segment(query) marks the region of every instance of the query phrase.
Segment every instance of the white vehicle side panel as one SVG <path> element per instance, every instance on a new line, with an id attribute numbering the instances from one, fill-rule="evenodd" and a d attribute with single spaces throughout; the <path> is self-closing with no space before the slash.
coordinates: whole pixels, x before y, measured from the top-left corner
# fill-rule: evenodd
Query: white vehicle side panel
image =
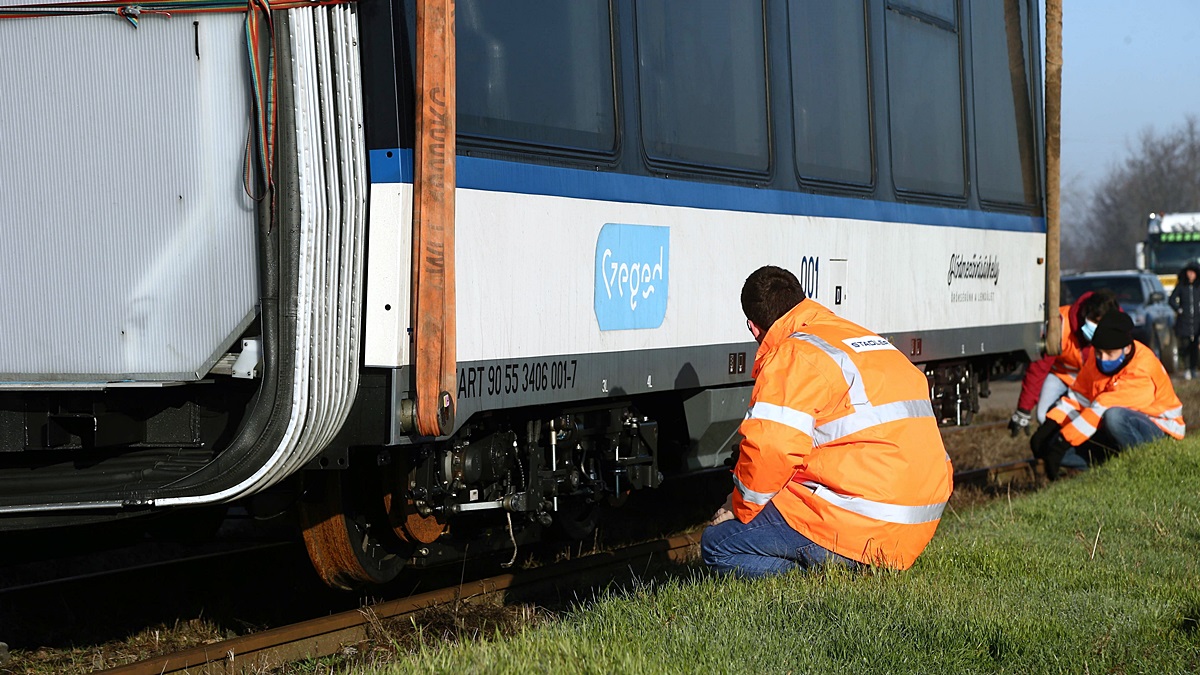
<path id="1" fill-rule="evenodd" d="M 364 357 L 366 366 L 391 367 L 408 364 L 410 344 L 408 339 L 411 305 L 412 185 L 408 183 L 382 183 L 373 185 L 370 202 L 370 241 L 367 265 L 366 322 Z"/>
<path id="2" fill-rule="evenodd" d="M 258 291 L 255 203 L 244 192 L 241 173 L 251 115 L 241 14 L 212 14 L 182 21 L 146 15 L 136 30 L 120 17 L 67 17 L 0 20 L 0 89 L 5 100 L 0 132 L 5 159 L 0 165 L 0 231 L 5 234 L 0 256 L 0 325 L 21 330 L 0 330 L 0 383 L 53 381 L 194 380 L 202 376 L 255 313 Z"/>
<path id="3" fill-rule="evenodd" d="M 1037 323 L 1043 316 L 1045 234 L 1037 233 L 699 209 L 460 189 L 456 203 L 457 354 L 459 362 L 560 354 L 598 353 L 745 342 L 748 338 L 738 296 L 745 277 L 760 265 L 774 264 L 799 272 L 806 258 L 818 260 L 817 300 L 849 319 L 880 333 Z M 659 328 L 601 331 L 592 305 L 596 282 L 597 237 L 606 222 L 670 227 L 670 281 L 666 315 Z M 367 343 L 385 347 L 369 352 L 368 366 L 407 366 L 408 287 L 410 250 L 411 188 L 403 183 L 374 185 L 368 287 L 380 295 L 369 301 Z M 950 275 L 953 257 L 985 262 L 982 279 Z M 405 308 L 402 314 L 379 312 L 380 300 Z M 835 305 L 835 286 L 842 285 L 842 304 Z"/>

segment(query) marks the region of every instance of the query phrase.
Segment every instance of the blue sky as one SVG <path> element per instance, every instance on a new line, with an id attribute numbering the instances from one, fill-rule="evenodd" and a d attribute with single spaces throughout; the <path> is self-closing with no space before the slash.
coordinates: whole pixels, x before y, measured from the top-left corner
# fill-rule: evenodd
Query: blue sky
<path id="1" fill-rule="evenodd" d="M 1078 189 L 1089 190 L 1126 157 L 1143 129 L 1152 128 L 1160 134 L 1181 125 L 1189 113 L 1200 119 L 1200 0 L 1063 0 L 1062 180 L 1065 190 L 1073 181 Z"/>

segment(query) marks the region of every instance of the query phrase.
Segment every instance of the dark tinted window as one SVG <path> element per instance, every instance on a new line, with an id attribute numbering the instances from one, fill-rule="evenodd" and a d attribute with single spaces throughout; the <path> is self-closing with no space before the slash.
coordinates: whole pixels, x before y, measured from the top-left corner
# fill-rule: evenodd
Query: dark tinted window
<path id="1" fill-rule="evenodd" d="M 608 152 L 614 150 L 616 133 L 609 11 L 607 0 L 507 0 L 500 2 L 485 0 L 457 0 L 456 10 L 458 130 L 460 134 Z"/>
<path id="2" fill-rule="evenodd" d="M 762 172 L 769 168 L 767 106 L 762 3 L 724 0 L 690 0 L 686 2 L 651 1 L 637 2 L 638 71 L 644 148 L 652 160 L 713 166 Z"/>
<path id="3" fill-rule="evenodd" d="M 1159 274 L 1177 274 L 1189 262 L 1200 258 L 1200 241 L 1185 241 L 1174 239 L 1180 235 L 1161 235 L 1162 244 L 1157 235 L 1151 235 L 1151 244 L 1148 248 L 1148 263 L 1151 269 Z"/>
<path id="4" fill-rule="evenodd" d="M 956 12 L 955 5 L 957 0 L 904 0 L 903 4 L 915 11 L 952 23 L 955 21 Z"/>
<path id="5" fill-rule="evenodd" d="M 975 113 L 977 182 L 980 197 L 984 200 L 1032 205 L 1036 201 L 1035 161 L 1029 87 L 1030 73 L 1027 20 L 1022 3 L 1000 0 L 976 0 L 971 3 L 973 95 Z"/>
<path id="6" fill-rule="evenodd" d="M 935 20 L 909 11 L 893 2 L 886 13 L 886 30 L 890 141 L 895 186 L 901 190 L 961 197 L 965 192 L 959 49 L 956 22 Z"/>
<path id="7" fill-rule="evenodd" d="M 1110 277 L 1098 276 L 1096 277 L 1082 277 L 1063 280 L 1060 292 L 1062 304 L 1071 304 L 1083 294 L 1090 291 L 1095 291 L 1106 288 L 1112 291 L 1120 303 L 1144 303 L 1147 298 L 1139 276 L 1118 276 Z"/>
<path id="8" fill-rule="evenodd" d="M 791 71 L 793 86 L 793 118 L 796 140 L 797 169 L 802 177 L 868 185 L 873 177 L 864 5 L 859 1 L 793 0 L 788 4 L 791 45 Z"/>

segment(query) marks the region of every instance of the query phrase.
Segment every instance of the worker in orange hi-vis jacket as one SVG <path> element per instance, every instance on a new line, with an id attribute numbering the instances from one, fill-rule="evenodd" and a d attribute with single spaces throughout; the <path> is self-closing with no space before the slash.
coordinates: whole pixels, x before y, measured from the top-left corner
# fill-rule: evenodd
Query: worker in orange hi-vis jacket
<path id="1" fill-rule="evenodd" d="M 1044 422 L 1047 411 L 1067 392 L 1085 360 L 1091 357 L 1090 340 L 1099 320 L 1109 311 L 1119 310 L 1119 304 L 1114 293 L 1107 288 L 1085 293 L 1071 305 L 1060 307 L 1059 312 L 1062 325 L 1059 355 L 1048 355 L 1029 364 L 1024 375 L 1017 407 L 1007 426 L 1015 438 L 1022 429 L 1029 436 L 1031 421 Z"/>
<path id="2" fill-rule="evenodd" d="M 703 561 L 715 570 L 754 577 L 828 564 L 857 568 L 870 564 L 906 570 L 932 538 L 952 489 L 952 466 L 942 442 L 930 401 L 926 375 L 885 339 L 837 315 L 806 296 L 793 273 L 769 265 L 753 272 L 742 287 L 741 302 L 749 330 L 760 344 L 752 371 L 755 381 L 748 414 L 739 430 L 744 437 L 733 470 L 734 491 L 701 537 Z"/>
<path id="3" fill-rule="evenodd" d="M 1162 364 L 1149 347 L 1132 338 L 1133 320 L 1124 312 L 1109 312 L 1099 322 L 1091 340 L 1095 357 L 1085 361 L 1069 392 L 1047 414 L 1047 419 L 1030 441 L 1034 456 L 1043 460 L 1047 476 L 1052 480 L 1057 478 L 1061 468 L 1082 470 L 1088 468 L 1088 459 L 1099 460 L 1114 452 L 1170 435 L 1178 440 L 1184 437 L 1185 425 L 1182 415 L 1182 405 Z"/>

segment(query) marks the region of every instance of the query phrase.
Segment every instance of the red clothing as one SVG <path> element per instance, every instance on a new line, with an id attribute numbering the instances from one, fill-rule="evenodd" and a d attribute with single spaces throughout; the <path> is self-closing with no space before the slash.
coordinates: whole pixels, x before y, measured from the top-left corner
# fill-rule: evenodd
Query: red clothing
<path id="1" fill-rule="evenodd" d="M 1018 401 L 1017 409 L 1024 411 L 1032 411 L 1037 406 L 1044 380 L 1050 372 L 1056 356 L 1046 355 L 1036 361 L 1031 362 L 1026 369 Z"/>
<path id="2" fill-rule="evenodd" d="M 1036 407 L 1045 377 L 1052 371 L 1070 388 L 1083 362 L 1091 358 L 1091 347 L 1084 343 L 1079 331 L 1085 320 L 1081 315 L 1082 303 L 1093 294 L 1089 291 L 1081 296 L 1069 306 L 1059 307 L 1060 320 L 1062 324 L 1060 340 L 1060 353 L 1056 356 L 1047 355 L 1036 361 L 1029 364 L 1022 382 L 1022 387 L 1017 406 L 1018 410 L 1031 411 Z"/>

